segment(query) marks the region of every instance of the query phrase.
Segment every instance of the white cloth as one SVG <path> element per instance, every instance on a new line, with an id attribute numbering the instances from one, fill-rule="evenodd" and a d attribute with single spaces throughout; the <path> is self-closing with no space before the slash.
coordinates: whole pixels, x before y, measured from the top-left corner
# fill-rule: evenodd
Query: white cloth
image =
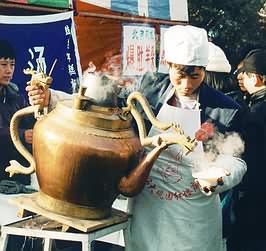
<path id="1" fill-rule="evenodd" d="M 126 247 L 126 251 L 222 251 L 224 248 L 222 237 L 222 215 L 219 196 L 217 192 L 207 197 L 193 182 L 192 172 L 193 164 L 192 160 L 195 153 L 192 153 L 186 156 L 182 152 L 179 145 L 174 145 L 169 147 L 159 156 L 152 169 L 146 185 L 141 193 L 133 199 L 131 211 L 133 215 L 131 224 L 129 241 Z M 162 121 L 173 121 L 179 123 L 187 135 L 193 136 L 195 132 L 200 126 L 200 120 L 199 111 L 183 109 L 170 106 L 165 102 L 157 117 Z M 240 182 L 246 170 L 246 166 L 244 162 L 236 158 L 230 157 L 232 165 L 233 172 L 228 180 L 226 180 L 222 190 L 227 190 L 235 184 Z M 150 136 L 161 132 L 152 126 Z M 202 151 L 202 147 L 198 146 L 195 151 Z"/>
<path id="2" fill-rule="evenodd" d="M 206 69 L 207 71 L 220 72 L 229 73 L 231 70 L 231 66 L 223 50 L 219 47 L 211 42 L 209 42 L 209 54 L 208 63 Z"/>
<path id="3" fill-rule="evenodd" d="M 72 100 L 73 98 L 73 94 L 69 94 L 61 91 L 50 89 L 50 98 L 49 107 L 48 107 L 50 112 L 52 110 L 55 108 L 58 101 L 68 100 Z"/>
<path id="4" fill-rule="evenodd" d="M 167 29 L 164 35 L 165 60 L 172 63 L 184 65 L 197 66 L 206 66 L 208 62 L 208 55 L 209 51 L 207 33 L 204 29 L 196 27 L 189 25 L 176 25 Z"/>
<path id="5" fill-rule="evenodd" d="M 16 221 L 20 219 L 17 215 L 19 209 L 17 206 L 10 203 L 9 202 L 10 199 L 16 197 L 21 196 L 21 194 L 1 194 L 0 192 L 0 205 L 1 210 L 0 217 L 0 226 L 3 225 L 8 224 L 12 222 Z"/>

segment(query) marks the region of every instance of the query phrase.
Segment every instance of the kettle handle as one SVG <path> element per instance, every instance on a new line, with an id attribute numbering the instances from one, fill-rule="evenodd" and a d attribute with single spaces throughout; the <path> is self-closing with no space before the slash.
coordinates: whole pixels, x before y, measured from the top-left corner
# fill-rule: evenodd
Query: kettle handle
<path id="1" fill-rule="evenodd" d="M 139 136 L 142 146 L 151 146 L 149 145 L 158 146 L 163 142 L 167 145 L 176 144 L 180 144 L 185 152 L 185 153 L 189 153 L 196 147 L 197 143 L 195 139 L 191 139 L 185 135 L 183 131 L 179 125 L 173 122 L 165 123 L 157 120 L 147 100 L 141 93 L 136 91 L 130 94 L 127 99 L 127 107 L 122 108 L 123 112 L 123 116 L 130 112 L 136 121 L 138 128 L 139 132 Z M 159 134 L 148 138 L 143 118 L 136 108 L 134 102 L 135 99 L 139 102 L 151 123 L 156 127 L 163 131 L 172 128 L 174 131 Z"/>
<path id="2" fill-rule="evenodd" d="M 25 167 L 23 166 L 15 160 L 12 160 L 9 162 L 10 164 L 5 170 L 7 173 L 8 171 L 11 178 L 14 174 L 32 174 L 35 170 L 36 164 L 32 154 L 30 153 L 22 143 L 18 133 L 18 126 L 20 121 L 22 117 L 35 113 L 36 107 L 34 106 L 30 106 L 28 107 L 27 107 L 17 111 L 13 116 L 10 123 L 10 130 L 11 138 L 15 146 L 21 155 L 30 163 L 30 167 Z"/>

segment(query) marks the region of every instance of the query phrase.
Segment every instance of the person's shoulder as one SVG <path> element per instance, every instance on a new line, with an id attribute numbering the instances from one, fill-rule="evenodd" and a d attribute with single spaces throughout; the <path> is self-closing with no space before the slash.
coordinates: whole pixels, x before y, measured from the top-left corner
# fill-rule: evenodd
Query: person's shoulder
<path id="1" fill-rule="evenodd" d="M 119 94 L 120 99 L 125 99 L 131 92 L 136 91 L 140 92 L 141 93 L 147 98 L 149 102 L 155 103 L 160 99 L 161 99 L 166 92 L 170 85 L 170 81 L 169 76 L 168 74 L 146 72 L 134 85 L 123 88 L 122 88 Z"/>
<path id="2" fill-rule="evenodd" d="M 10 103 L 15 103 L 19 105 L 20 107 L 24 107 L 29 105 L 28 100 L 19 92 L 19 88 L 15 83 L 11 82 L 7 85 L 7 93 L 8 99 Z"/>
<path id="3" fill-rule="evenodd" d="M 11 93 L 12 92 L 18 94 L 19 92 L 19 88 L 15 83 L 11 82 L 10 82 L 7 87 Z"/>
<path id="4" fill-rule="evenodd" d="M 239 109 L 240 107 L 241 106 L 230 97 L 226 95 L 220 91 L 215 89 L 211 87 L 206 84 L 202 84 L 200 92 L 200 99 L 201 104 L 202 102 L 210 106 L 225 108 L 232 109 Z"/>
<path id="5" fill-rule="evenodd" d="M 156 89 L 160 88 L 164 86 L 167 87 L 169 84 L 170 83 L 169 74 L 159 73 L 152 73 L 148 72 L 144 74 L 140 80 L 140 85 L 141 89 L 145 90 L 146 88 L 150 89 L 152 88 L 156 88 Z"/>

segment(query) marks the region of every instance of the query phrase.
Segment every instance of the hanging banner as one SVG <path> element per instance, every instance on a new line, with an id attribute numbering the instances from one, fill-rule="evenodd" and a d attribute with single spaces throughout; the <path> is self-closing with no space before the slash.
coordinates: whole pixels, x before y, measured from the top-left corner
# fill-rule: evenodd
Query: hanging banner
<path id="1" fill-rule="evenodd" d="M 19 3 L 35 5 L 47 6 L 51 7 L 62 8 L 71 8 L 73 7 L 72 0 L 38 0 L 5 0 L 5 2 L 15 3 Z"/>
<path id="2" fill-rule="evenodd" d="M 152 18 L 168 20 L 172 20 L 183 21 L 188 22 L 188 11 L 187 0 L 81 0 L 79 1 L 99 6 L 100 7 L 107 8 L 119 12 L 124 12 L 133 15 L 143 16 Z"/>
<path id="3" fill-rule="evenodd" d="M 168 69 L 167 64 L 165 58 L 164 41 L 164 34 L 165 32 L 169 26 L 161 25 L 160 28 L 160 52 L 159 59 L 158 72 L 163 73 L 168 73 Z"/>
<path id="4" fill-rule="evenodd" d="M 123 27 L 123 44 L 122 48 L 123 64 L 123 75 L 128 76 L 138 76 L 143 74 L 147 72 L 156 72 L 156 55 L 155 51 L 156 47 L 155 32 L 155 28 L 148 25 L 124 24 Z"/>
<path id="5" fill-rule="evenodd" d="M 53 79 L 52 88 L 65 91 L 69 93 L 76 89 L 81 75 L 81 70 L 73 18 L 73 12 L 68 12 L 64 13 L 38 16 L 0 16 L 0 39 L 6 39 L 14 46 L 17 55 L 14 76 L 12 81 L 18 85 L 21 92 L 23 93 L 27 82 L 32 76 L 23 74 L 23 69 L 29 68 L 49 74 L 55 61 L 57 61 L 51 74 Z"/>

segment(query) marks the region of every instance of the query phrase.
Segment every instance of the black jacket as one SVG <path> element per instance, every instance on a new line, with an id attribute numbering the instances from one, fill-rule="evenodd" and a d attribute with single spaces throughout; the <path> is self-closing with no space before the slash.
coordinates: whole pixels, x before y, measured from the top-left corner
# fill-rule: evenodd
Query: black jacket
<path id="1" fill-rule="evenodd" d="M 16 175 L 12 178 L 8 178 L 8 173 L 5 172 L 5 168 L 9 165 L 9 160 L 16 160 L 24 165 L 28 165 L 27 161 L 25 160 L 15 148 L 11 139 L 9 126 L 12 117 L 15 112 L 29 105 L 26 100 L 23 96 L 18 93 L 18 88 L 15 84 L 11 83 L 1 89 L 0 102 L 0 153 L 0 180 L 5 179 L 17 180 L 24 184 L 29 184 L 30 180 L 30 176 L 20 175 Z M 20 121 L 19 128 L 19 134 L 23 144 L 31 151 L 31 146 L 25 142 L 24 133 L 26 129 L 33 128 L 34 122 L 35 122 L 33 118 L 26 118 Z"/>
<path id="2" fill-rule="evenodd" d="M 245 153 L 244 158 L 247 164 L 248 169 L 240 188 L 241 196 L 240 203 L 238 207 L 240 225 L 239 230 L 242 234 L 243 239 L 244 237 L 255 239 L 259 238 L 265 240 L 265 232 L 260 230 L 266 226 L 266 188 L 265 184 L 266 170 L 266 88 L 251 95 L 248 104 L 249 108 L 249 112 L 243 123 L 243 135 L 245 142 Z"/>

